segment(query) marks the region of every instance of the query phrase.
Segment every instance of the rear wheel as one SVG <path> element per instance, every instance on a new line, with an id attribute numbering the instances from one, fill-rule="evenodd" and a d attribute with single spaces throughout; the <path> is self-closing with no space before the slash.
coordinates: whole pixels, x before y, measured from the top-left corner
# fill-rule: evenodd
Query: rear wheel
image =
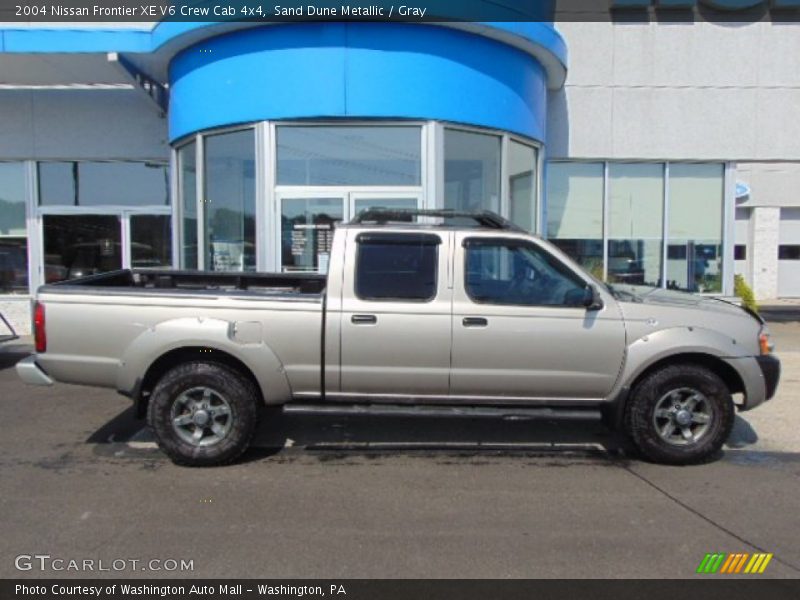
<path id="1" fill-rule="evenodd" d="M 257 394 L 252 382 L 233 369 L 217 363 L 203 362 L 193 362 L 178 366 L 166 373 L 155 387 L 148 408 L 148 422 L 154 431 L 159 447 L 177 464 L 189 466 L 214 466 L 228 463 L 234 460 L 246 450 L 254 434 L 257 420 Z"/>
<path id="2" fill-rule="evenodd" d="M 681 364 L 664 367 L 646 376 L 634 389 L 626 410 L 625 419 L 626 430 L 641 453 L 651 461 L 668 464 L 692 464 L 706 460 L 718 452 L 730 434 L 734 419 L 734 407 L 728 387 L 715 373 L 703 367 L 687 364 Z"/>

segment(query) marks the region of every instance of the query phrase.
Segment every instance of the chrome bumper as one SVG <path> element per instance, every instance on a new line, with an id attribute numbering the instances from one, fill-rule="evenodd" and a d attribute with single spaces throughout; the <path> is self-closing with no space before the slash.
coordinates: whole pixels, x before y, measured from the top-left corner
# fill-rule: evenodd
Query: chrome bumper
<path id="1" fill-rule="evenodd" d="M 19 377 L 27 384 L 48 386 L 54 383 L 52 379 L 35 363 L 36 356 L 29 356 L 16 363 L 16 370 Z"/>

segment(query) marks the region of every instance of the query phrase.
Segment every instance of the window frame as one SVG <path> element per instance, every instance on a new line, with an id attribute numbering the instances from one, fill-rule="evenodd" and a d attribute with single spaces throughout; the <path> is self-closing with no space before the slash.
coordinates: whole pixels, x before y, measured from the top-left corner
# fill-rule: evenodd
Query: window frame
<path id="1" fill-rule="evenodd" d="M 463 249 L 463 279 L 462 283 L 465 296 L 474 304 L 484 306 L 556 309 L 576 309 L 585 310 L 585 306 L 581 305 L 551 304 L 521 304 L 513 302 L 500 303 L 477 299 L 470 292 L 468 283 L 469 279 L 469 255 L 468 251 L 470 243 L 479 242 L 475 245 L 484 245 L 501 244 L 507 246 L 515 246 L 533 249 L 543 254 L 553 261 L 562 266 L 565 271 L 569 273 L 579 282 L 583 283 L 583 290 L 593 284 L 561 260 L 543 246 L 527 239 L 507 237 L 496 237 L 470 236 L 463 239 L 461 244 Z"/>
<path id="2" fill-rule="evenodd" d="M 34 252 L 33 245 L 36 241 L 36 237 L 32 233 L 30 224 L 32 211 L 31 203 L 35 200 L 32 193 L 31 170 L 36 168 L 34 161 L 24 160 L 2 160 L 0 163 L 20 165 L 23 177 L 23 200 L 22 204 L 24 213 L 24 232 L 20 234 L 0 234 L 0 239 L 17 240 L 25 239 L 26 284 L 24 289 L 5 291 L 0 290 L 0 298 L 20 299 L 31 296 L 36 287 Z"/>
<path id="3" fill-rule="evenodd" d="M 72 216 L 110 215 L 117 216 L 120 222 L 120 236 L 122 247 L 121 269 L 132 269 L 130 218 L 137 215 L 162 215 L 171 217 L 171 263 L 169 268 L 178 268 L 175 250 L 175 243 L 178 233 L 175 228 L 176 209 L 173 188 L 172 161 L 169 162 L 170 178 L 167 190 L 170 203 L 166 204 L 134 206 L 115 204 L 82 206 L 78 205 L 41 205 L 39 189 L 39 164 L 45 162 L 64 162 L 69 163 L 92 162 L 136 162 L 140 163 L 151 162 L 160 162 L 153 159 L 141 158 L 137 159 L 93 161 L 73 160 L 31 161 L 31 184 L 33 188 L 31 203 L 31 220 L 35 234 L 35 273 L 29 265 L 31 290 L 45 283 L 45 244 L 44 217 L 48 215 Z M 31 256 L 31 230 L 29 225 L 29 256 Z"/>
<path id="4" fill-rule="evenodd" d="M 427 304 L 435 302 L 439 295 L 439 285 L 440 281 L 439 262 L 440 258 L 439 249 L 443 242 L 442 238 L 438 235 L 430 233 L 406 232 L 363 232 L 356 235 L 355 239 L 356 247 L 353 275 L 353 295 L 360 301 L 372 303 L 398 303 Z M 399 240 L 403 238 L 415 238 L 419 240 L 428 240 L 427 243 L 416 243 L 415 246 L 424 245 L 430 245 L 435 247 L 433 258 L 433 266 L 434 282 L 432 295 L 426 298 L 405 298 L 389 297 L 379 298 L 362 296 L 359 292 L 360 263 L 362 250 L 362 244 L 372 236 L 378 241 L 382 238 L 388 241 L 383 243 L 393 243 L 397 245 L 411 245 Z"/>
<path id="5" fill-rule="evenodd" d="M 609 166 L 616 163 L 660 164 L 664 166 L 664 196 L 662 222 L 662 246 L 661 284 L 657 289 L 667 289 L 668 281 L 668 251 L 672 239 L 669 235 L 670 193 L 670 167 L 676 165 L 718 165 L 722 167 L 722 188 L 723 192 L 721 209 L 720 258 L 721 290 L 717 292 L 691 292 L 698 295 L 711 297 L 733 295 L 733 288 L 735 232 L 734 228 L 735 190 L 735 163 L 722 160 L 682 160 L 650 159 L 638 160 L 630 159 L 577 158 L 559 157 L 545 161 L 545 173 L 538 179 L 547 181 L 550 167 L 556 164 L 603 164 L 603 187 L 602 210 L 603 219 L 602 236 L 603 258 L 603 281 L 608 280 L 608 256 L 610 199 L 609 194 Z M 549 198 L 545 198 L 541 209 L 542 219 L 545 224 L 542 230 L 542 236 L 554 242 L 559 238 L 549 238 L 547 224 L 549 208 Z"/>

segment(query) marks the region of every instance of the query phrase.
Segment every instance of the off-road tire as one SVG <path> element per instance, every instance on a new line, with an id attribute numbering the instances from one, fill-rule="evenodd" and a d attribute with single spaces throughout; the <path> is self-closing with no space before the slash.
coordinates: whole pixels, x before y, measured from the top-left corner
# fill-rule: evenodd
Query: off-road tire
<path id="1" fill-rule="evenodd" d="M 735 409 L 730 392 L 725 383 L 712 371 L 704 367 L 690 364 L 676 364 L 662 368 L 647 375 L 635 386 L 627 403 L 624 418 L 624 428 L 636 447 L 646 459 L 662 464 L 685 465 L 704 462 L 715 456 L 729 436 L 734 423 Z M 705 433 L 694 442 L 688 442 L 684 445 L 676 445 L 666 442 L 657 429 L 654 417 L 657 405 L 672 390 L 688 388 L 699 391 L 708 401 L 711 413 Z"/>
<path id="2" fill-rule="evenodd" d="M 239 372 L 223 364 L 199 361 L 182 364 L 168 371 L 159 381 L 155 387 L 149 402 L 147 420 L 155 435 L 159 447 L 175 464 L 196 467 L 218 466 L 230 463 L 239 457 L 249 446 L 255 431 L 258 419 L 258 395 L 253 383 Z M 183 392 L 197 387 L 209 388 L 224 396 L 230 408 L 230 428 L 226 436 L 216 443 L 208 446 L 196 446 L 184 441 L 175 430 L 172 423 L 172 407 Z"/>

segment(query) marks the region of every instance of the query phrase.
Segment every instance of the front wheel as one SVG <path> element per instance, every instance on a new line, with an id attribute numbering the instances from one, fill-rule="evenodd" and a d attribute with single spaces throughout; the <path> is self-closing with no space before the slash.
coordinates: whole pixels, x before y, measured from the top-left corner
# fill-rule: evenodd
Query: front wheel
<path id="1" fill-rule="evenodd" d="M 658 463 L 682 465 L 702 462 L 717 453 L 730 434 L 734 420 L 734 406 L 728 387 L 715 373 L 703 367 L 687 364 L 680 364 L 665 367 L 647 375 L 634 389 L 625 413 L 625 428 L 640 452 L 647 458 Z"/>
<path id="2" fill-rule="evenodd" d="M 256 391 L 251 381 L 229 367 L 217 363 L 191 362 L 176 367 L 165 374 L 155 387 L 148 406 L 148 423 L 152 428 L 159 446 L 176 464 L 191 466 L 215 466 L 232 462 L 247 449 L 255 431 L 257 419 L 257 398 Z"/>

